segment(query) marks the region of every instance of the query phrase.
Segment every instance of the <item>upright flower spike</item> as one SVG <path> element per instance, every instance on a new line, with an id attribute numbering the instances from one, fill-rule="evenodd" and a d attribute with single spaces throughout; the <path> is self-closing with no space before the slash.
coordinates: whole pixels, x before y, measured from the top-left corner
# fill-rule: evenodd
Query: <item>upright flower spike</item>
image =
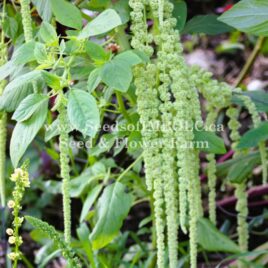
<path id="1" fill-rule="evenodd" d="M 61 253 L 64 258 L 69 262 L 69 266 L 67 267 L 77 268 L 81 268 L 82 266 L 79 259 L 74 253 L 69 245 L 63 240 L 61 235 L 56 231 L 54 227 L 45 222 L 44 222 L 39 219 L 30 216 L 26 216 L 26 220 L 38 230 L 40 230 L 48 236 L 54 243 L 57 248 L 61 250 Z"/>
<path id="2" fill-rule="evenodd" d="M 12 251 L 7 255 L 13 262 L 13 268 L 16 268 L 19 260 L 21 259 L 21 253 L 19 249 L 22 243 L 22 239 L 19 233 L 19 229 L 23 222 L 24 218 L 19 216 L 21 208 L 21 204 L 24 194 L 26 188 L 30 187 L 29 175 L 27 171 L 27 164 L 24 164 L 21 168 L 17 168 L 11 176 L 10 179 L 12 181 L 16 184 L 12 193 L 13 199 L 8 201 L 8 207 L 14 211 L 12 213 L 14 217 L 12 224 L 12 228 L 8 228 L 6 231 L 9 237 L 8 242 L 12 247 Z"/>
<path id="3" fill-rule="evenodd" d="M 30 0 L 20 0 L 21 8 L 22 21 L 24 33 L 25 39 L 26 42 L 30 42 L 33 38 L 32 25 L 31 13 L 30 8 Z"/>
<path id="4" fill-rule="evenodd" d="M 7 117 L 6 112 L 2 111 L 1 113 L 0 111 L 0 186 L 1 204 L 2 208 L 6 205 L 5 190 L 5 173 L 6 153 L 6 138 L 7 134 L 6 125 Z M 7 49 L 6 45 L 2 42 L 0 45 L 0 66 L 4 65 L 6 63 L 7 59 Z M 2 80 L 0 83 L 0 96 L 3 94 L 4 88 L 6 84 L 6 80 Z"/>
<path id="5" fill-rule="evenodd" d="M 62 95 L 58 95 L 58 102 L 59 122 L 59 126 L 60 136 L 59 141 L 60 159 L 61 177 L 63 181 L 62 185 L 63 203 L 64 225 L 64 232 L 65 242 L 70 245 L 71 239 L 71 210 L 70 187 L 70 178 L 69 155 L 69 144 L 68 123 L 68 119 L 66 107 L 66 98 Z"/>

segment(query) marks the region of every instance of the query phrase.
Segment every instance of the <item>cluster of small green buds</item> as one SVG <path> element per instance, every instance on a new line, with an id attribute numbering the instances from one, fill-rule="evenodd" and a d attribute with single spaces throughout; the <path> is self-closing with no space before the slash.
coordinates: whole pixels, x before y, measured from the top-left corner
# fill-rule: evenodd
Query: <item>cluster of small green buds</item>
<path id="1" fill-rule="evenodd" d="M 226 114 L 229 118 L 228 126 L 231 132 L 230 135 L 230 137 L 232 141 L 232 148 L 235 149 L 236 149 L 237 143 L 239 142 L 240 138 L 240 136 L 239 129 L 241 125 L 238 120 L 239 114 L 238 108 L 230 106 L 232 107 L 229 107 L 226 113 Z"/>
<path id="2" fill-rule="evenodd" d="M 249 114 L 251 115 L 254 128 L 258 128 L 261 123 L 261 119 L 258 112 L 255 104 L 251 99 L 249 96 L 241 95 L 239 95 L 239 97 L 244 103 L 244 104 L 248 110 Z M 265 142 L 261 141 L 258 145 L 260 153 L 262 165 L 263 184 L 266 184 L 268 175 L 267 174 L 267 154 L 266 149 Z"/>
<path id="3" fill-rule="evenodd" d="M 11 175 L 10 180 L 16 184 L 12 193 L 13 199 L 9 200 L 7 204 L 9 208 L 13 210 L 12 213 L 14 217 L 12 224 L 12 228 L 8 228 L 6 231 L 7 235 L 9 236 L 8 241 L 11 246 L 14 246 L 12 252 L 8 254 L 9 258 L 16 263 L 20 258 L 20 254 L 21 254 L 19 250 L 20 245 L 23 243 L 21 236 L 19 236 L 19 229 L 23 223 L 24 219 L 23 217 L 19 217 L 19 213 L 21 209 L 21 204 L 25 191 L 26 188 L 30 187 L 29 175 L 25 167 L 21 167 L 23 168 L 19 168 L 15 169 L 14 173 Z"/>
<path id="4" fill-rule="evenodd" d="M 238 213 L 237 220 L 238 228 L 237 226 L 238 238 L 238 243 L 241 251 L 243 252 L 247 252 L 248 250 L 248 242 L 249 236 L 247 219 L 248 215 L 248 206 L 247 197 L 246 184 L 244 181 L 243 183 L 235 185 L 236 189 L 235 191 L 235 195 L 237 199 L 236 209 Z M 243 262 L 239 260 L 238 265 L 239 268 L 244 268 L 245 266 Z"/>
<path id="5" fill-rule="evenodd" d="M 20 0 L 21 8 L 21 12 L 23 28 L 24 32 L 25 40 L 26 42 L 30 42 L 33 38 L 32 25 L 31 13 L 30 8 L 30 0 Z"/>

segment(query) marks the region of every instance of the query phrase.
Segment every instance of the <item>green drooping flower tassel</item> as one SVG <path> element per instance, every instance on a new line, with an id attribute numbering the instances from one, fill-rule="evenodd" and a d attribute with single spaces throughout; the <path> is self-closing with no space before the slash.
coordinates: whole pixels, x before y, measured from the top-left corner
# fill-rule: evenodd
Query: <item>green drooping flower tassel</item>
<path id="1" fill-rule="evenodd" d="M 154 200 L 154 207 L 155 215 L 156 227 L 157 247 L 157 267 L 159 268 L 163 268 L 165 267 L 164 262 L 165 242 L 164 244 L 165 237 L 164 233 L 165 227 L 165 223 L 163 217 L 164 217 L 163 204 L 164 206 L 163 187 L 163 182 L 160 174 L 160 176 L 155 178 L 154 181 L 154 190 L 153 194 Z"/>
<path id="2" fill-rule="evenodd" d="M 213 154 L 208 154 L 207 157 L 208 163 L 207 167 L 208 179 L 209 197 L 209 218 L 212 223 L 216 225 L 216 174 L 216 164 L 215 155 Z"/>
<path id="3" fill-rule="evenodd" d="M 250 97 L 243 95 L 239 95 L 239 98 L 243 101 L 249 112 L 252 118 L 253 124 L 255 128 L 259 127 L 260 123 L 261 125 L 261 120 L 255 105 L 250 98 Z M 265 142 L 260 142 L 258 145 L 261 157 L 262 169 L 263 184 L 266 184 L 267 182 L 267 154 L 266 149 Z"/>
<path id="4" fill-rule="evenodd" d="M 64 234 L 66 243 L 70 245 L 71 239 L 71 210 L 70 187 L 70 178 L 69 155 L 69 144 L 68 123 L 66 105 L 66 101 L 64 95 L 58 96 L 59 100 L 58 108 L 59 116 L 59 128 L 60 134 L 59 141 L 60 159 L 61 177 L 63 181 L 62 185 L 63 203 L 64 225 Z"/>
<path id="5" fill-rule="evenodd" d="M 30 42 L 33 38 L 32 26 L 31 23 L 32 23 L 31 16 L 30 5 L 30 1 L 28 0 L 21 0 L 20 2 L 21 6 L 21 10 L 22 20 L 23 27 L 25 39 L 26 42 Z"/>
<path id="6" fill-rule="evenodd" d="M 248 241 L 249 237 L 248 228 L 247 218 L 248 214 L 248 205 L 247 198 L 246 183 L 244 182 L 240 184 L 236 184 L 236 186 L 235 195 L 237 199 L 236 210 L 238 211 L 237 222 L 238 225 L 237 230 L 239 239 L 238 240 L 239 246 L 241 251 L 243 252 L 247 252 L 248 250 Z M 242 262 L 238 262 L 239 268 L 245 268 L 245 266 Z"/>
<path id="7" fill-rule="evenodd" d="M 151 63 L 145 66 L 138 66 L 134 69 L 134 73 L 137 99 L 137 107 L 140 117 L 140 122 L 142 125 L 142 135 L 144 144 L 149 144 L 158 138 L 158 134 L 153 128 L 155 125 L 159 124 L 159 115 L 158 106 L 159 108 L 158 92 L 156 88 L 155 76 L 157 75 L 157 69 L 155 64 Z M 152 37 L 147 30 L 147 25 L 144 23 L 146 19 L 146 1 L 136 0 L 132 0 L 128 2 L 132 8 L 131 17 L 132 21 L 131 30 L 133 33 L 131 44 L 134 48 L 144 53 L 150 57 L 153 53 L 153 49 L 149 44 Z M 158 146 L 145 146 L 143 154 L 145 164 L 146 176 L 146 183 L 148 191 L 152 191 L 153 187 L 153 176 L 152 178 L 153 171 L 158 162 L 158 156 L 160 152 Z M 148 125 L 151 124 L 152 128 Z"/>
<path id="8" fill-rule="evenodd" d="M 246 181 L 239 184 L 235 184 L 235 195 L 237 199 L 236 209 L 238 213 L 237 220 L 237 227 L 239 247 L 242 252 L 246 252 L 248 249 L 248 240 L 249 236 L 248 232 L 247 215 L 248 217 L 247 198 L 246 185 Z M 230 119 L 228 125 L 231 131 L 230 135 L 233 141 L 232 147 L 235 151 L 234 158 L 242 152 L 236 150 L 236 146 L 240 139 L 240 135 L 238 131 L 240 124 L 237 119 L 239 114 L 238 110 L 234 107 L 230 107 L 227 111 L 227 115 Z M 245 266 L 239 261 L 239 268 L 243 268 Z"/>
<path id="9" fill-rule="evenodd" d="M 200 180 L 198 175 L 194 169 L 191 169 L 192 166 L 195 165 L 199 164 L 198 156 L 198 152 L 193 150 L 191 150 L 187 160 L 188 164 L 187 169 L 188 169 L 189 179 L 189 190 L 188 188 L 189 195 L 188 200 L 189 198 L 189 223 L 190 245 L 190 260 L 191 268 L 196 268 L 197 266 L 197 222 L 200 217 L 202 213 L 201 211 L 200 213 L 200 198 L 199 193 L 200 189 L 199 188 Z"/>
<path id="10" fill-rule="evenodd" d="M 239 113 L 238 109 L 234 107 L 229 107 L 226 113 L 226 114 L 229 118 L 228 127 L 230 128 L 231 134 L 230 132 L 230 137 L 232 141 L 232 149 L 235 150 L 236 150 L 236 147 L 240 139 L 239 129 L 241 125 L 238 120 Z"/>
<path id="11" fill-rule="evenodd" d="M 216 164 L 215 155 L 210 153 L 207 156 L 208 163 L 207 168 L 208 181 L 209 195 L 209 217 L 210 221 L 216 225 L 216 179 L 217 181 L 216 172 Z M 209 128 L 211 124 L 215 123 L 217 115 L 217 111 L 210 105 L 208 109 L 208 114 L 206 122 L 206 124 Z"/>

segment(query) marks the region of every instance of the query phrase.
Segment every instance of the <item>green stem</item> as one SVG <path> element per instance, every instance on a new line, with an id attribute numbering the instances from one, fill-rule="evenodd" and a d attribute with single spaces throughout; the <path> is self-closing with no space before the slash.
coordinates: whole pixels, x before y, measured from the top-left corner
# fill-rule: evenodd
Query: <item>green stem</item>
<path id="1" fill-rule="evenodd" d="M 137 159 L 124 170 L 124 173 L 123 171 L 119 177 L 118 177 L 117 181 L 119 182 L 132 168 L 142 159 L 143 155 L 141 154 Z"/>
<path id="2" fill-rule="evenodd" d="M 0 186 L 1 202 L 1 206 L 4 207 L 5 207 L 6 202 L 5 191 L 5 172 L 6 154 L 6 137 L 7 133 L 6 128 L 6 113 L 4 112 L 2 112 L 0 122 Z"/>
<path id="3" fill-rule="evenodd" d="M 124 50 L 122 51 L 129 50 L 131 48 L 129 42 L 127 35 L 125 31 L 125 26 L 122 26 L 118 28 L 118 31 L 116 35 L 116 39 L 120 47 L 120 50 Z"/>
<path id="4" fill-rule="evenodd" d="M 6 0 L 3 1 L 2 16 L 2 25 L 4 25 L 5 17 L 6 4 Z M 5 34 L 3 29 L 2 27 L 1 38 L 1 44 L 4 44 Z"/>
<path id="5" fill-rule="evenodd" d="M 255 46 L 251 54 L 247 60 L 246 63 L 240 73 L 238 77 L 236 82 L 235 83 L 234 87 L 238 87 L 241 84 L 248 73 L 255 60 L 261 49 L 263 45 L 266 38 L 264 37 L 259 37 Z"/>
<path id="6" fill-rule="evenodd" d="M 124 102 L 122 96 L 120 92 L 116 91 L 116 96 L 119 107 L 119 110 L 127 121 L 130 122 L 131 122 L 131 120 L 129 116 L 125 107 Z"/>
<path id="7" fill-rule="evenodd" d="M 21 256 L 22 260 L 27 267 L 28 268 L 34 268 L 34 267 L 27 258 L 23 255 Z"/>

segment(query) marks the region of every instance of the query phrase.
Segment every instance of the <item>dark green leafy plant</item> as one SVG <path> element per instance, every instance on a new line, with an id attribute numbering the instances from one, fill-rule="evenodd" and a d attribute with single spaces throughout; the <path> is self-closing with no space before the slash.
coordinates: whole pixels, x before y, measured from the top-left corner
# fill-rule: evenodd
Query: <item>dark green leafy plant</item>
<path id="1" fill-rule="evenodd" d="M 2 5 L 0 55 L 0 179 L 1 206 L 5 208 L 7 196 L 13 196 L 15 203 L 9 202 L 9 207 L 13 209 L 14 220 L 11 228 L 7 229 L 10 241 L 16 248 L 9 254 L 16 268 L 20 261 L 28 267 L 34 267 L 21 246 L 23 239 L 19 235 L 19 229 L 25 232 L 32 228 L 30 235 L 41 247 L 33 262 L 39 267 L 45 267 L 51 260 L 66 259 L 69 267 L 101 267 L 158 268 L 197 267 L 202 252 L 205 261 L 209 261 L 209 252 L 236 254 L 238 267 L 246 267 L 245 263 L 255 263 L 247 258 L 251 224 L 248 219 L 248 186 L 259 183 L 250 179 L 255 168 L 261 164 L 263 187 L 267 187 L 267 123 L 262 121 L 266 118 L 267 94 L 263 91 L 245 92 L 240 88 L 267 36 L 267 1 L 242 0 L 220 16 L 215 14 L 197 15 L 187 20 L 187 14 L 194 13 L 184 0 L 151 0 L 112 1 L 22 0 L 18 2 L 5 0 Z M 229 34 L 234 38 L 242 38 L 239 32 L 259 36 L 256 46 L 241 72 L 234 87 L 212 78 L 212 74 L 196 66 L 189 66 L 184 58 L 182 36 L 196 35 L 196 40 L 207 35 Z M 229 233 L 218 229 L 223 221 L 216 212 L 219 183 L 228 184 L 227 191 L 232 186 L 236 198 L 237 228 L 231 228 Z M 207 173 L 208 197 L 203 194 L 204 187 L 199 178 L 200 168 Z M 30 188 L 28 174 L 24 168 L 18 169 L 25 158 L 30 158 L 29 173 L 33 175 Z M 240 116 L 242 111 L 251 117 L 252 127 L 245 129 Z M 15 167 L 16 186 L 6 184 L 7 174 Z M 221 120 L 228 128 L 221 137 L 218 129 L 209 129 Z M 55 227 L 39 219 L 51 217 L 50 210 L 51 205 L 56 218 Z M 27 223 L 23 227 L 19 212 L 35 216 L 25 216 Z M 217 161 L 229 154 L 233 158 L 218 165 Z M 227 236 L 231 233 L 238 236 L 237 243 Z M 137 227 L 127 226 L 133 219 L 139 223 Z M 62 194 L 62 201 L 58 207 L 56 196 Z M 6 139 L 9 146 L 8 158 L 6 162 Z M 13 127 L 11 137 L 6 127 Z M 63 235 L 54 228 L 63 228 Z"/>

